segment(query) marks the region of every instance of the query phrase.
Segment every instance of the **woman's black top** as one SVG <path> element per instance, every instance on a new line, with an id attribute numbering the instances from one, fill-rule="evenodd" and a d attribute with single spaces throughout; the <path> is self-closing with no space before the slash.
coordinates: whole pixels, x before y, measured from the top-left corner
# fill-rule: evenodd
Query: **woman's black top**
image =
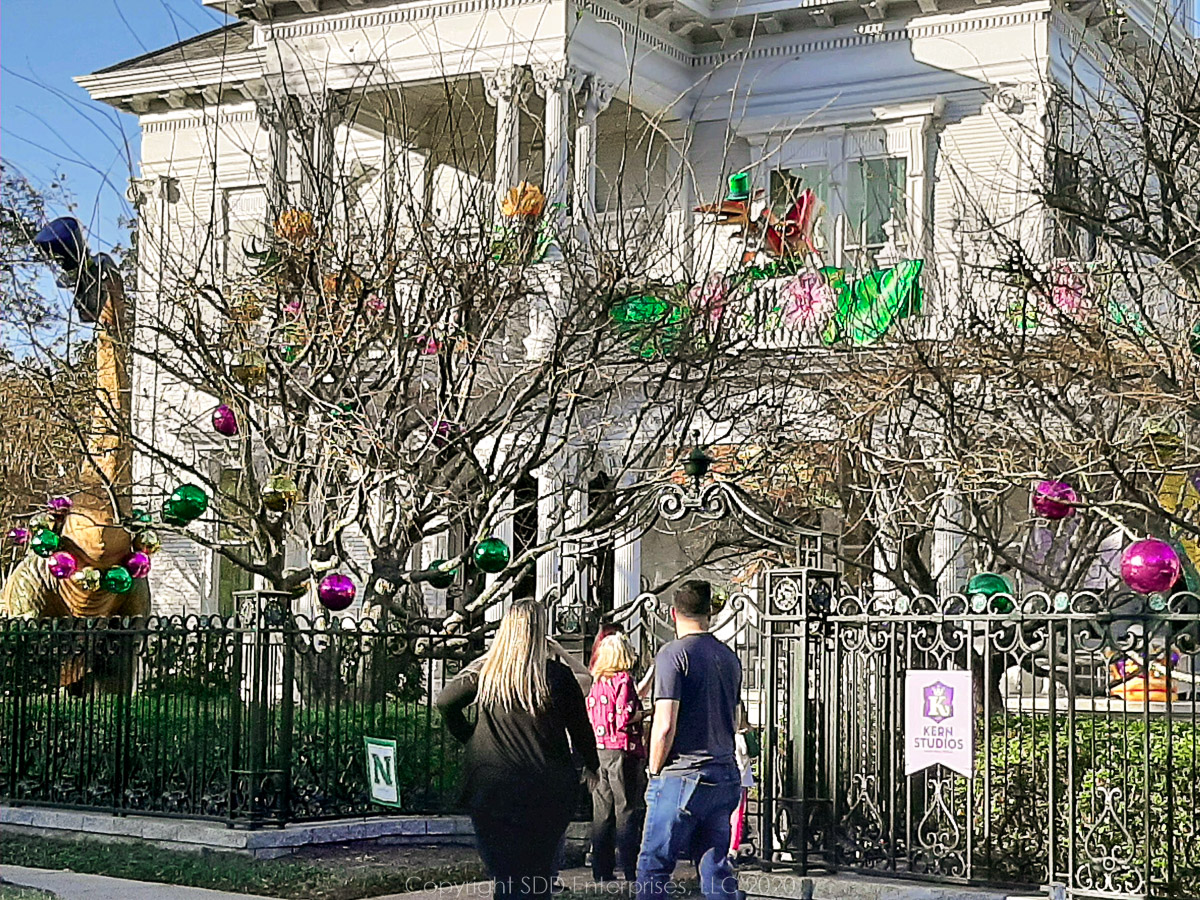
<path id="1" fill-rule="evenodd" d="M 581 689 L 570 669 L 557 660 L 548 660 L 546 670 L 549 694 L 545 707 L 533 715 L 521 707 L 510 710 L 480 707 L 474 727 L 464 716 L 464 709 L 477 698 L 479 675 L 477 667 L 468 668 L 446 685 L 435 700 L 452 735 L 467 744 L 462 798 L 468 810 L 501 813 L 513 808 L 545 808 L 552 805 L 573 806 L 578 793 L 579 778 L 571 759 L 572 746 L 588 769 L 595 771 L 600 764 Z"/>

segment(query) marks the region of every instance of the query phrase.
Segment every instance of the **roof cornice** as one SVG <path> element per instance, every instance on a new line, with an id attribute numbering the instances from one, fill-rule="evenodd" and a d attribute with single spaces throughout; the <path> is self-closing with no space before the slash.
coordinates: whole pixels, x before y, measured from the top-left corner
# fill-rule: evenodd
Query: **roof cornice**
<path id="1" fill-rule="evenodd" d="M 234 87 L 262 80 L 264 70 L 263 50 L 257 49 L 240 53 L 224 55 L 204 60 L 178 62 L 79 76 L 73 79 L 95 99 L 119 106 L 128 104 L 131 99 L 148 95 L 166 97 L 174 92 L 194 92 L 216 84 Z"/>

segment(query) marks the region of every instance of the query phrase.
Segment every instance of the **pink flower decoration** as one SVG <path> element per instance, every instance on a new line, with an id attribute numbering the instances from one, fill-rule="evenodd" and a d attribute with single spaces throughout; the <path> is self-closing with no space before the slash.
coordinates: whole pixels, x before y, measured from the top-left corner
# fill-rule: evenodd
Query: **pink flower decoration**
<path id="1" fill-rule="evenodd" d="M 417 345 L 420 352 L 426 355 L 432 355 L 438 353 L 442 346 L 440 342 L 432 336 L 422 335 L 417 338 Z"/>
<path id="2" fill-rule="evenodd" d="M 294 317 L 298 317 L 302 310 L 302 305 L 299 299 L 295 299 L 286 304 L 283 308 L 283 311 L 288 315 Z"/>
<path id="3" fill-rule="evenodd" d="M 780 298 L 784 319 L 788 326 L 807 332 L 820 331 L 836 311 L 836 297 L 834 291 L 819 272 L 804 272 L 787 282 L 781 289 Z"/>
<path id="4" fill-rule="evenodd" d="M 385 300 L 376 293 L 373 292 L 367 296 L 365 303 L 367 307 L 374 312 L 381 312 L 385 310 L 387 305 Z"/>
<path id="5" fill-rule="evenodd" d="M 705 282 L 695 285 L 689 290 L 688 297 L 689 305 L 693 309 L 707 311 L 710 318 L 717 321 L 724 313 L 729 296 L 730 284 L 727 278 L 719 273 L 711 273 Z"/>
<path id="6" fill-rule="evenodd" d="M 1054 308 L 1073 319 L 1083 318 L 1091 312 L 1093 305 L 1093 299 L 1083 276 L 1079 273 L 1067 262 L 1059 262 L 1052 271 L 1051 276 L 1052 283 L 1051 298 Z"/>

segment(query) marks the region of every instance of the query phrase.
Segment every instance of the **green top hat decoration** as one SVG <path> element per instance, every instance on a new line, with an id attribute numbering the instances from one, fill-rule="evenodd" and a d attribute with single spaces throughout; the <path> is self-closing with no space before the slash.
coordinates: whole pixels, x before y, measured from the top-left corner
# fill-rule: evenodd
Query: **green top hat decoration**
<path id="1" fill-rule="evenodd" d="M 749 173 L 737 173 L 729 176 L 729 191 L 726 199 L 729 201 L 745 201 L 750 199 L 750 177 Z"/>

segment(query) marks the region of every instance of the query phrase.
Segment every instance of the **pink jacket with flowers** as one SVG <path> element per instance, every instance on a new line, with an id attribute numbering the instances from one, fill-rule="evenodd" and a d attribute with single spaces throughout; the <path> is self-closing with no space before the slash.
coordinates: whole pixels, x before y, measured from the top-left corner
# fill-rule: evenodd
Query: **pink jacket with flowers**
<path id="1" fill-rule="evenodd" d="M 597 747 L 601 749 L 622 750 L 644 757 L 646 753 L 642 730 L 641 721 L 633 721 L 641 711 L 641 704 L 632 675 L 628 672 L 620 672 L 608 679 L 597 679 L 593 684 L 587 698 L 588 715 L 595 735 Z"/>

